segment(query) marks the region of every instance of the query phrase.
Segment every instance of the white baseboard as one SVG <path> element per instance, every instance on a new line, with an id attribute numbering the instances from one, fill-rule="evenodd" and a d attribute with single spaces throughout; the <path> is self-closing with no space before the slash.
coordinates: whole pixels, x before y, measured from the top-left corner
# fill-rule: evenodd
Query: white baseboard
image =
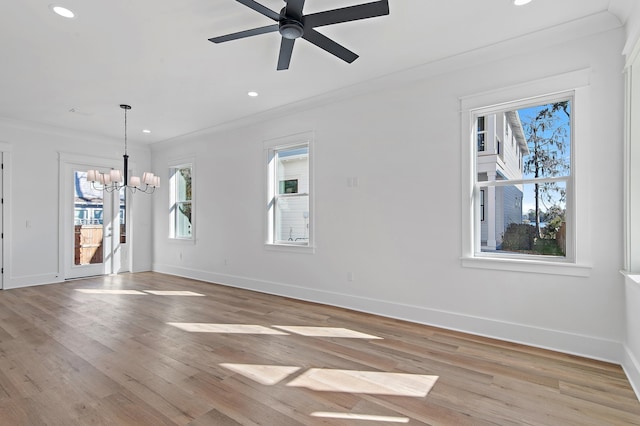
<path id="1" fill-rule="evenodd" d="M 56 283 L 63 281 L 58 273 L 50 273 L 46 274 L 33 275 L 14 277 L 10 277 L 4 280 L 3 285 L 4 290 L 13 289 L 33 286 Z"/>
<path id="2" fill-rule="evenodd" d="M 640 401 L 640 362 L 629 349 L 626 345 L 624 348 L 624 358 L 622 362 L 622 366 L 626 374 L 628 379 L 638 398 Z"/>
<path id="3" fill-rule="evenodd" d="M 292 285 L 232 275 L 228 275 L 161 264 L 153 264 L 152 271 L 214 283 L 313 302 L 331 305 L 402 320 L 449 329 L 566 353 L 620 364 L 623 351 L 622 343 L 601 338 L 507 322 L 418 306 L 394 303 L 386 301 L 345 294 L 300 287 Z"/>

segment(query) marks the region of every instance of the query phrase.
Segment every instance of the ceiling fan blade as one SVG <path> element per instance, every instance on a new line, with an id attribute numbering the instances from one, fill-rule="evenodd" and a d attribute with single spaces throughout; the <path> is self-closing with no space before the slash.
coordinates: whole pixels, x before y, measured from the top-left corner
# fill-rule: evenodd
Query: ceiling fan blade
<path id="1" fill-rule="evenodd" d="M 280 14 L 260 4 L 253 0 L 235 0 L 240 3 L 272 19 L 272 20 L 279 21 L 280 17 Z"/>
<path id="2" fill-rule="evenodd" d="M 349 63 L 351 63 L 357 59 L 358 55 L 311 28 L 305 28 L 303 38 L 328 52 Z"/>
<path id="3" fill-rule="evenodd" d="M 278 31 L 279 27 L 278 24 L 274 24 L 268 26 L 247 30 L 225 35 L 217 37 L 210 38 L 209 41 L 216 43 L 220 43 L 261 34 Z"/>
<path id="4" fill-rule="evenodd" d="M 285 70 L 289 68 L 289 66 L 295 41 L 295 39 L 289 39 L 282 37 L 281 46 L 278 61 L 277 70 Z"/>
<path id="5" fill-rule="evenodd" d="M 298 19 L 301 19 L 303 15 L 303 9 L 305 0 L 286 0 L 286 14 L 289 16 L 294 17 Z"/>
<path id="6" fill-rule="evenodd" d="M 310 28 L 369 18 L 386 15 L 389 15 L 389 9 L 388 0 L 381 0 L 374 2 L 337 9 L 306 15 L 304 20 L 305 26 Z"/>

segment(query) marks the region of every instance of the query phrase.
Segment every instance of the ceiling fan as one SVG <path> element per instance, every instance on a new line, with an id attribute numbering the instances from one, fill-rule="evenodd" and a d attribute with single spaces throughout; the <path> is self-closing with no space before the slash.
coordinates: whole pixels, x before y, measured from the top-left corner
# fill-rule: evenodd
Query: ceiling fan
<path id="1" fill-rule="evenodd" d="M 261 34 L 278 31 L 282 37 L 278 61 L 277 70 L 285 70 L 289 68 L 295 40 L 300 37 L 345 61 L 351 63 L 357 59 L 358 55 L 313 29 L 322 26 L 375 17 L 389 14 L 388 0 L 381 0 L 368 3 L 304 15 L 303 10 L 305 0 L 285 0 L 285 7 L 278 13 L 258 3 L 254 0 L 235 0 L 246 6 L 277 22 L 271 25 L 238 32 L 208 39 L 215 43 L 220 43 Z"/>

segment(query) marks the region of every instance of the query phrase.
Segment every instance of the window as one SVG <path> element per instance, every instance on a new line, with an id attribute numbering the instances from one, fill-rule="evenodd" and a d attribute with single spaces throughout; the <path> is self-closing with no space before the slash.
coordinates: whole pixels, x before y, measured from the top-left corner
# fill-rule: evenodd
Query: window
<path id="1" fill-rule="evenodd" d="M 517 152 L 518 156 L 518 164 L 519 170 L 522 170 L 523 162 L 523 155 L 519 148 L 518 148 Z"/>
<path id="2" fill-rule="evenodd" d="M 193 201 L 193 183 L 192 179 L 193 171 L 193 167 L 192 163 L 170 166 L 170 214 L 171 218 L 170 223 L 170 238 L 179 239 L 193 239 L 194 228 Z"/>
<path id="3" fill-rule="evenodd" d="M 589 175 L 584 173 L 576 174 L 576 165 L 591 165 L 591 147 L 593 143 L 589 103 L 591 69 L 587 68 L 527 82 L 493 91 L 461 98 L 462 150 L 462 249 L 461 264 L 466 267 L 589 277 L 591 268 L 591 236 L 589 224 Z M 498 155 L 480 152 L 477 145 L 478 117 L 484 117 L 485 123 L 497 122 L 503 117 L 507 121 L 519 152 L 511 149 L 510 144 L 501 144 L 504 162 L 493 161 Z M 487 142 L 494 140 L 493 126 L 485 126 Z M 484 222 L 482 219 L 480 204 L 484 205 Z M 495 126 L 502 132 L 506 126 Z"/>
<path id="4" fill-rule="evenodd" d="M 476 226 L 480 227 L 480 240 L 475 249 L 483 253 L 566 258 L 568 250 L 566 238 L 567 222 L 567 207 L 572 179 L 571 155 L 572 147 L 571 117 L 573 109 L 571 97 L 562 97 L 526 104 L 501 106 L 509 110 L 481 111 L 485 117 L 504 114 L 524 155 L 524 170 L 508 168 L 509 162 L 492 161 L 487 157 L 476 157 L 476 186 L 480 188 L 479 202 L 481 207 Z M 518 159 L 518 154 L 516 150 L 497 142 L 497 152 L 502 157 Z M 503 135 L 495 135 L 496 142 Z"/>
<path id="5" fill-rule="evenodd" d="M 477 150 L 480 151 L 485 151 L 485 140 L 486 136 L 485 125 L 485 119 L 483 116 L 479 116 L 478 118 L 477 116 Z"/>
<path id="6" fill-rule="evenodd" d="M 291 194 L 298 193 L 298 179 L 290 179 L 286 180 L 281 180 L 280 182 L 279 193 L 282 194 Z"/>
<path id="7" fill-rule="evenodd" d="M 312 247 L 312 232 L 311 195 L 311 170 L 310 166 L 311 148 L 311 137 L 307 134 L 265 142 L 267 157 L 267 230 L 266 244 L 271 246 Z"/>

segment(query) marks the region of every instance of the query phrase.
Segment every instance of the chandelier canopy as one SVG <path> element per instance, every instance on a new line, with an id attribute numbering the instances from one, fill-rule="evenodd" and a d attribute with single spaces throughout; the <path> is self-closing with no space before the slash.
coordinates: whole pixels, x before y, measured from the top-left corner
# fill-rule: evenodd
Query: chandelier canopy
<path id="1" fill-rule="evenodd" d="M 144 172 L 141 179 L 139 176 L 131 176 L 127 184 L 128 170 L 127 135 L 127 111 L 131 109 L 131 105 L 121 104 L 120 106 L 124 111 L 124 138 L 125 146 L 123 158 L 124 162 L 123 171 L 115 169 L 103 173 L 97 170 L 88 170 L 87 175 L 87 181 L 91 182 L 92 187 L 97 190 L 103 190 L 108 192 L 119 191 L 123 188 L 127 188 L 133 192 L 140 191 L 144 193 L 153 193 L 160 185 L 160 178 L 149 172 Z"/>

